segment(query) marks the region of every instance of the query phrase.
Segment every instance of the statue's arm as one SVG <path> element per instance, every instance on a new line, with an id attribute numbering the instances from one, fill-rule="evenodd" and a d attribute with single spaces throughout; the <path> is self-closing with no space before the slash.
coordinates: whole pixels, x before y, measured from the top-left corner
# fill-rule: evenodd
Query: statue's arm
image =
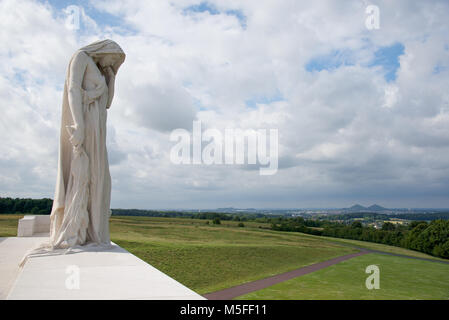
<path id="1" fill-rule="evenodd" d="M 72 134 L 72 137 L 74 145 L 82 144 L 84 137 L 84 129 L 83 106 L 83 101 L 82 84 L 87 65 L 87 55 L 83 52 L 79 51 L 72 60 L 70 67 L 70 77 L 68 80 L 68 100 L 72 116 L 74 123 L 74 130 Z"/>
<path id="2" fill-rule="evenodd" d="M 108 100 L 106 106 L 106 108 L 109 108 L 111 105 L 113 99 L 115 87 L 115 75 L 111 67 L 108 67 L 106 71 L 107 76 L 108 94 Z"/>

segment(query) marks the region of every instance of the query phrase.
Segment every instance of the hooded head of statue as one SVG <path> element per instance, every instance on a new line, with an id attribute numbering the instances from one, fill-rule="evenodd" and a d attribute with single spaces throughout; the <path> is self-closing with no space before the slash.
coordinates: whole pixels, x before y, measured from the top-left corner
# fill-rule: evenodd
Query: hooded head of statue
<path id="1" fill-rule="evenodd" d="M 101 68 L 111 67 L 116 75 L 119 68 L 125 59 L 125 53 L 117 43 L 111 40 L 107 39 L 94 42 L 80 49 L 79 50 L 84 52 L 94 60 Z"/>

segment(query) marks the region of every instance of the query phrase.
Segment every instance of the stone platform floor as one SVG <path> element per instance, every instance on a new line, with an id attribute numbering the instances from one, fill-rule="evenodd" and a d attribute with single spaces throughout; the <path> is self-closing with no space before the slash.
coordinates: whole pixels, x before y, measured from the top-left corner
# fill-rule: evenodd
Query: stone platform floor
<path id="1" fill-rule="evenodd" d="M 64 254 L 37 256 L 28 258 L 23 267 L 19 268 L 19 263 L 27 252 L 47 240 L 47 236 L 38 236 L 29 237 L 20 237 L 0 238 L 0 299 L 142 299 L 170 300 L 174 299 L 197 300 L 204 298 L 162 272 L 115 244 L 109 249 L 90 248 L 86 250 Z"/>

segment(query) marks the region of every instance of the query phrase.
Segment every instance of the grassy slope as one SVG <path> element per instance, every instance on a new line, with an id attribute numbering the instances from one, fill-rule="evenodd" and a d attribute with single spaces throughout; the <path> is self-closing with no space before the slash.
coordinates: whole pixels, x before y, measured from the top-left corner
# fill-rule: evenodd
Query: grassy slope
<path id="1" fill-rule="evenodd" d="M 289 280 L 261 290 L 240 297 L 237 299 L 277 299 L 281 300 L 294 299 L 421 299 L 449 299 L 449 265 L 444 264 L 376 254 L 369 254 L 354 258 L 304 276 Z M 380 290 L 368 290 L 365 286 L 365 280 L 369 275 L 365 273 L 365 267 L 373 264 L 378 265 L 380 270 Z"/>
<path id="2" fill-rule="evenodd" d="M 246 223 L 246 228 L 237 228 L 237 222 L 226 222 L 221 225 L 206 225 L 204 220 L 136 217 L 112 217 L 111 222 L 111 236 L 113 241 L 190 288 L 202 294 L 215 291 L 246 282 L 259 279 L 353 252 L 353 249 L 343 247 L 318 239 L 313 239 L 300 234 L 282 233 L 258 228 L 257 224 Z"/>

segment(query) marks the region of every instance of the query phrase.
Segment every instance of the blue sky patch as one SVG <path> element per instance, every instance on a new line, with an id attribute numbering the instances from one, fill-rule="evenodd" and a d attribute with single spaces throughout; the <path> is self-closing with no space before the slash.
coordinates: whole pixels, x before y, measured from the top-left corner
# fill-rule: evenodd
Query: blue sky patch
<path id="1" fill-rule="evenodd" d="M 381 66 L 385 72 L 384 76 L 388 83 L 389 82 L 396 80 L 396 73 L 400 65 L 399 60 L 399 56 L 404 54 L 404 46 L 400 43 L 396 43 L 390 46 L 381 47 L 375 51 L 373 61 L 369 65 L 370 67 L 375 66 Z"/>
<path id="2" fill-rule="evenodd" d="M 185 14 L 186 13 L 191 12 L 209 12 L 209 14 L 214 15 L 220 14 L 220 13 L 215 7 L 215 6 L 206 2 L 202 2 L 202 3 L 196 5 L 192 5 L 184 9 Z"/>
<path id="3" fill-rule="evenodd" d="M 374 53 L 372 61 L 364 65 L 366 67 L 370 67 L 381 66 L 384 72 L 384 77 L 388 83 L 396 79 L 396 72 L 400 66 L 399 57 L 404 54 L 404 46 L 400 43 L 395 43 L 392 45 L 378 48 Z M 331 71 L 344 66 L 356 65 L 356 56 L 352 50 L 348 49 L 339 49 L 332 51 L 328 54 L 314 57 L 306 63 L 305 68 L 308 72 L 327 70 Z M 438 72 L 441 70 L 437 68 L 436 71 Z"/>
<path id="4" fill-rule="evenodd" d="M 435 74 L 441 74 L 439 73 L 444 72 L 448 70 L 449 68 L 448 66 L 440 65 L 442 64 L 437 64 L 434 68 L 432 73 Z"/>
<path id="5" fill-rule="evenodd" d="M 248 108 L 254 109 L 257 108 L 257 104 L 269 104 L 273 102 L 281 101 L 285 100 L 280 91 L 277 91 L 275 95 L 269 96 L 262 96 L 264 95 L 258 96 L 254 96 L 244 102 Z"/>
<path id="6" fill-rule="evenodd" d="M 247 23 L 247 19 L 246 17 L 241 10 L 227 10 L 222 12 L 217 9 L 214 5 L 207 2 L 201 2 L 200 4 L 192 5 L 188 7 L 187 7 L 183 10 L 183 14 L 196 13 L 207 12 L 211 15 L 215 15 L 224 14 L 232 16 L 235 16 L 238 20 L 242 28 L 246 29 Z"/>
<path id="7" fill-rule="evenodd" d="M 305 68 L 308 72 L 327 70 L 333 70 L 338 68 L 342 66 L 352 65 L 356 64 L 355 63 L 353 55 L 350 50 L 334 50 L 328 54 L 315 57 L 311 59 L 306 63 Z"/>
<path id="8" fill-rule="evenodd" d="M 56 15 L 65 15 L 63 10 L 72 5 L 77 6 L 84 10 L 85 14 L 89 16 L 98 26 L 103 27 L 109 27 L 116 28 L 116 33 L 135 33 L 135 30 L 132 30 L 130 26 L 125 24 L 122 18 L 118 16 L 110 14 L 104 11 L 98 10 L 91 4 L 89 0 L 66 0 L 58 1 L 52 0 L 47 2 L 56 10 Z M 83 23 L 82 16 L 80 16 L 80 29 L 82 30 L 84 27 Z M 44 3 L 47 1 L 39 1 Z"/>

